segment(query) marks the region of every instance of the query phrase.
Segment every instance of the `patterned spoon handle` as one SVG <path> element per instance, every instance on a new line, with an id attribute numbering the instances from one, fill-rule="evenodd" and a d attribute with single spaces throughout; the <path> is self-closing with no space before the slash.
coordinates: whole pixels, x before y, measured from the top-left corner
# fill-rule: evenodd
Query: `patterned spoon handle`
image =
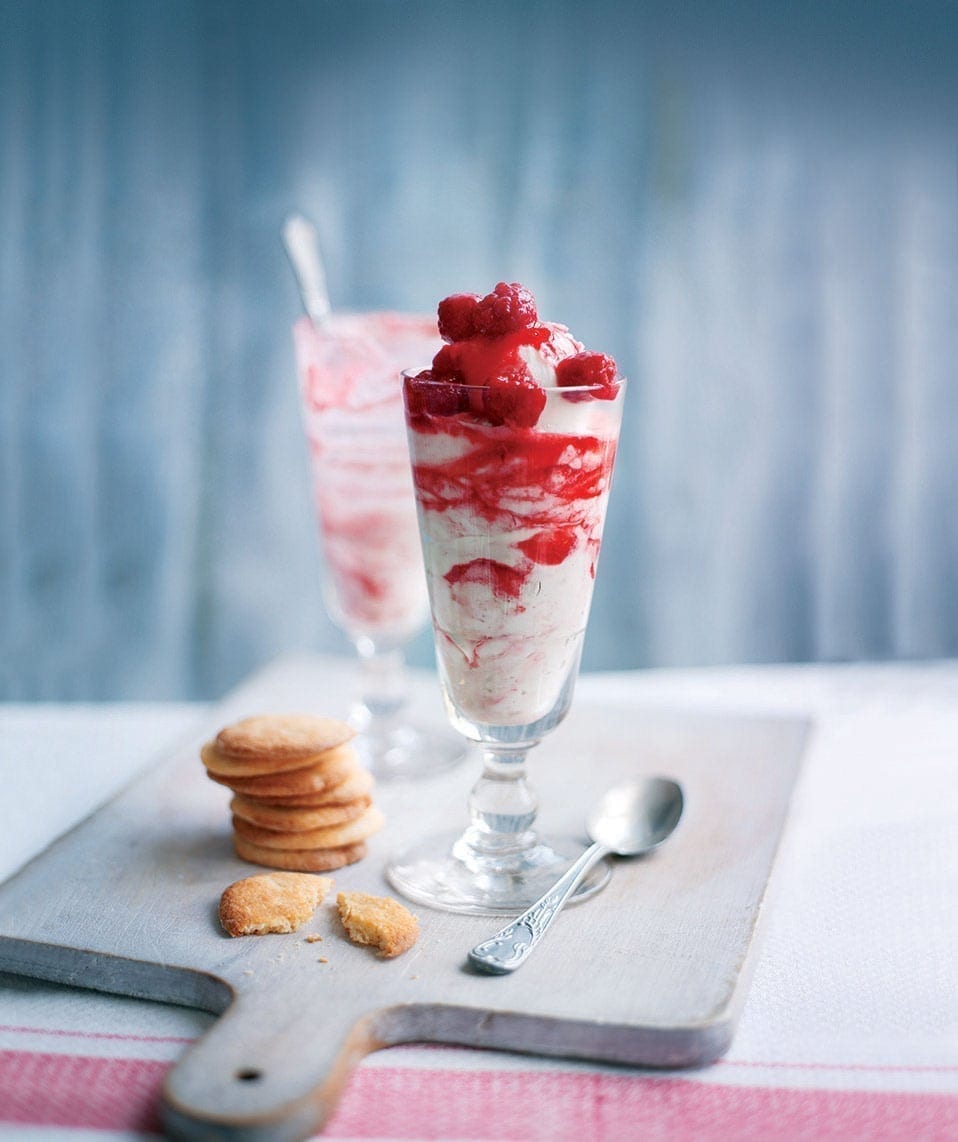
<path id="1" fill-rule="evenodd" d="M 507 974 L 518 968 L 529 957 L 551 926 L 559 912 L 589 870 L 612 850 L 595 842 L 576 861 L 546 894 L 542 896 L 525 912 L 489 939 L 478 944 L 470 951 L 468 959 L 475 968 L 490 974 Z"/>

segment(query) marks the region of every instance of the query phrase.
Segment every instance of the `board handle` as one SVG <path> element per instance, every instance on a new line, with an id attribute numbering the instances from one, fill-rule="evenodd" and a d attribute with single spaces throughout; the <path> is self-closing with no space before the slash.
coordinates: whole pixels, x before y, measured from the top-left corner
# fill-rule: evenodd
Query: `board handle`
<path id="1" fill-rule="evenodd" d="M 387 1044 L 378 1032 L 376 1014 L 343 1004 L 331 1005 L 273 989 L 237 995 L 230 1007 L 168 1074 L 163 1090 L 161 1109 L 164 1127 L 172 1138 L 241 1140 L 245 1142 L 281 1142 L 305 1138 L 317 1132 L 332 1112 L 351 1071 L 365 1055 Z"/>

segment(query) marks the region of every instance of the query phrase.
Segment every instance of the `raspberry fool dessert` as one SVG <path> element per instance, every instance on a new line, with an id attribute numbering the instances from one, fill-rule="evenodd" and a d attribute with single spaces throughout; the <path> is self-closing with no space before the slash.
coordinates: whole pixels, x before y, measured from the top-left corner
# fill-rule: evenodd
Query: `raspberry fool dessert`
<path id="1" fill-rule="evenodd" d="M 575 673 L 587 623 L 617 439 L 621 405 L 614 361 L 598 353 L 585 353 L 564 326 L 538 322 L 532 296 L 523 288 L 499 286 L 490 319 L 473 299 L 453 297 L 440 304 L 440 327 L 452 341 L 437 355 L 432 368 L 406 380 L 410 446 L 439 663 L 447 692 L 460 717 L 474 724 L 510 727 L 532 724 L 553 712 Z"/>
<path id="2" fill-rule="evenodd" d="M 438 305 L 439 330 L 445 342 L 428 369 L 404 374 L 411 460 L 441 685 L 453 726 L 484 749 L 485 771 L 471 798 L 472 824 L 442 863 L 413 851 L 394 862 L 389 874 L 395 886 L 416 900 L 457 911 L 498 912 L 527 906 L 570 861 L 539 840 L 533 828 L 536 801 L 524 778 L 525 752 L 564 718 L 571 701 L 589 613 L 626 387 L 610 356 L 585 350 L 564 325 L 540 320 L 532 293 L 519 284 L 500 283 L 489 295 L 453 295 Z"/>
<path id="3" fill-rule="evenodd" d="M 400 391 L 396 387 L 396 376 L 408 360 L 429 361 L 440 341 L 434 318 L 388 313 L 335 315 L 319 330 L 305 317 L 293 327 L 305 426 L 310 452 L 315 504 L 327 574 L 326 599 L 331 616 L 353 639 L 366 637 L 385 642 L 403 642 L 425 623 L 428 611 Z"/>
<path id="4" fill-rule="evenodd" d="M 324 566 L 324 597 L 330 617 L 352 639 L 360 659 L 359 695 L 350 718 L 361 733 L 356 745 L 366 765 L 380 776 L 412 775 L 444 766 L 463 755 L 463 747 L 447 732 L 429 737 L 405 721 L 406 684 L 402 646 L 424 626 L 429 613 L 409 459 L 399 373 L 410 362 L 428 363 L 441 343 L 434 317 L 386 312 L 332 314 L 319 326 L 305 316 L 294 325 L 294 343 Z"/>

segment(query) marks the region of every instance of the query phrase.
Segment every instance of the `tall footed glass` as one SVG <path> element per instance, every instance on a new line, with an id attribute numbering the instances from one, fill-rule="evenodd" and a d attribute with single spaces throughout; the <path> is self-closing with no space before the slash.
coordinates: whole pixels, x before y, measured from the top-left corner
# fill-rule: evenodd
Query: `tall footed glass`
<path id="1" fill-rule="evenodd" d="M 624 379 L 605 389 L 555 388 L 545 389 L 545 406 L 533 426 L 491 422 L 483 413 L 489 390 L 405 375 L 405 392 L 413 475 L 442 692 L 452 726 L 481 749 L 484 769 L 469 798 L 470 822 L 464 832 L 426 839 L 394 857 L 386 872 L 391 884 L 407 898 L 440 909 L 465 913 L 514 914 L 531 905 L 582 851 L 578 840 L 559 844 L 541 837 L 536 828 L 537 797 L 525 774 L 527 752 L 564 719 L 572 700 L 591 601 L 624 400 Z"/>
<path id="2" fill-rule="evenodd" d="M 377 777 L 414 777 L 441 770 L 465 757 L 465 744 L 443 727 L 429 729 L 413 724 L 408 717 L 404 646 L 428 621 L 428 603 L 417 525 L 399 373 L 410 360 L 428 362 L 440 343 L 434 317 L 377 312 L 333 314 L 320 326 L 303 317 L 293 328 L 304 424 L 309 445 L 318 527 L 323 550 L 325 604 L 330 617 L 349 636 L 357 651 L 359 676 L 350 719 L 359 732 L 355 744 L 363 762 Z"/>

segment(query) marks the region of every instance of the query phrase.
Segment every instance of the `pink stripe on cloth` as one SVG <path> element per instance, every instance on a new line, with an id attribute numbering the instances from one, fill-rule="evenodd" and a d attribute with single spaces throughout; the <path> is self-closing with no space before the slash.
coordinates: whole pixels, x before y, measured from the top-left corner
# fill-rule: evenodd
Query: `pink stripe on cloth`
<path id="1" fill-rule="evenodd" d="M 176 1036 L 137 1035 L 124 1033 L 92 1032 L 75 1029 L 57 1028 L 17 1025 L 0 1025 L 0 1033 L 22 1034 L 26 1035 L 73 1038 L 123 1042 L 189 1044 L 196 1041 L 196 1037 Z"/>
<path id="2" fill-rule="evenodd" d="M 447 1072 L 376 1068 L 356 1073 L 325 1133 L 330 1137 L 412 1139 L 444 1138 L 558 1140 L 638 1138 L 674 1142 L 744 1142 L 789 1139 L 873 1140 L 920 1138 L 925 1142 L 953 1142 L 958 1135 L 958 1098 L 942 1095 L 727 1086 L 681 1079 L 602 1074 L 550 1074 L 523 1072 Z"/>
<path id="3" fill-rule="evenodd" d="M 431 1070 L 375 1067 L 357 1070 L 323 1136 L 332 1137 L 438 1140 L 444 1138 L 557 1140 L 645 1138 L 684 1142 L 749 1142 L 767 1139 L 870 1140 L 920 1138 L 925 1142 L 952 1142 L 958 1135 L 958 1098 L 945 1095 L 724 1086 L 687 1080 L 630 1075 Z M 153 1061 L 0 1051 L 0 1122 L 94 1129 L 157 1132 L 159 1089 L 169 1064 Z"/>
<path id="4" fill-rule="evenodd" d="M 170 1064 L 148 1060 L 118 1059 L 43 1053 L 0 1051 L 0 1123 L 11 1123 L 95 1129 L 159 1132 L 158 1102 L 161 1084 Z"/>

